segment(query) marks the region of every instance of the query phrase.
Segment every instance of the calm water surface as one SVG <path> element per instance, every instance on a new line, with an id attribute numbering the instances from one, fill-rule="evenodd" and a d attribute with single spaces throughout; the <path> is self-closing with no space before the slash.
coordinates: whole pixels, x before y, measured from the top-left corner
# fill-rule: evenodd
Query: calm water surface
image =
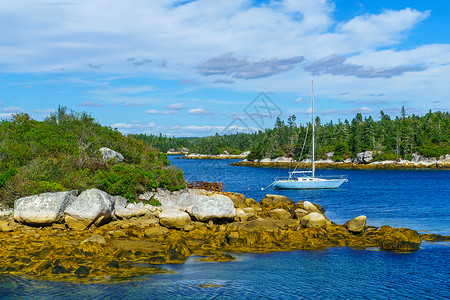
<path id="1" fill-rule="evenodd" d="M 196 257 L 191 257 L 185 264 L 163 266 L 178 273 L 143 277 L 136 281 L 114 284 L 74 284 L 37 281 L 9 276 L 0 277 L 0 299 L 78 299 L 82 298 L 97 299 L 233 299 L 308 299 L 312 298 L 327 299 L 450 299 L 450 265 L 447 260 L 450 255 L 450 243 L 424 243 L 418 251 L 411 253 L 401 253 L 345 248 L 332 248 L 324 250 L 283 252 L 264 254 L 235 254 L 237 262 L 221 263 L 198 262 Z M 258 201 L 267 193 L 275 193 L 285 195 L 295 201 L 306 200 L 317 203 L 325 208 L 330 219 L 339 223 L 362 214 L 368 216 L 368 225 L 412 228 L 419 231 L 450 235 L 450 172 L 443 170 L 319 170 L 318 173 L 325 175 L 341 174 L 348 176 L 349 181 L 336 190 L 297 191 L 262 189 L 272 182 L 274 177 L 287 175 L 286 170 L 280 169 L 235 167 L 226 166 L 233 160 L 184 160 L 171 157 L 172 163 L 182 168 L 188 181 L 202 180 L 223 182 L 226 190 L 241 193 Z M 203 285 L 216 285 L 216 287 L 200 287 Z"/>

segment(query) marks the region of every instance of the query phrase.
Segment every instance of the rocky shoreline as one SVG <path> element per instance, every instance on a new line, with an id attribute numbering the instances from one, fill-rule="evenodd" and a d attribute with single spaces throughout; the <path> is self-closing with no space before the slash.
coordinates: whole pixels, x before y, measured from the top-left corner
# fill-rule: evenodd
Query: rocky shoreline
<path id="1" fill-rule="evenodd" d="M 353 163 L 317 161 L 314 166 L 318 169 L 450 169 L 450 163 L 434 163 L 430 164 L 416 163 L 412 163 L 409 161 L 404 162 L 390 161 L 375 162 L 366 164 L 357 163 Z M 229 164 L 232 166 L 258 167 L 281 168 L 292 169 L 296 167 L 306 169 L 311 168 L 312 164 L 311 162 L 281 162 L 269 161 L 271 162 L 263 161 L 248 161 L 244 160 L 242 161 L 236 162 Z"/>
<path id="2" fill-rule="evenodd" d="M 202 190 L 187 189 L 179 192 L 170 192 L 163 190 L 142 194 L 140 203 L 128 203 L 123 197 L 114 197 L 98 190 L 89 190 L 77 195 L 74 191 L 37 195 L 16 200 L 14 210 L 3 210 L 0 219 L 0 240 L 2 244 L 0 255 L 0 272 L 46 280 L 60 280 L 78 282 L 109 282 L 138 279 L 142 275 L 170 273 L 157 265 L 183 263 L 192 255 L 199 256 L 204 261 L 234 261 L 233 253 L 256 253 L 337 247 L 377 248 L 381 250 L 408 251 L 418 250 L 422 240 L 435 241 L 449 241 L 450 237 L 430 234 L 420 234 L 416 231 L 404 228 L 397 229 L 386 226 L 378 228 L 366 225 L 366 216 L 359 216 L 341 225 L 333 222 L 324 215 L 325 209 L 307 201 L 295 202 L 284 196 L 267 195 L 259 202 L 240 194 L 227 192 L 210 192 Z M 145 203 L 150 199 L 158 199 L 162 206 L 153 206 Z"/>
<path id="3" fill-rule="evenodd" d="M 404 160 L 374 161 L 373 155 L 374 155 L 373 151 L 366 151 L 357 154 L 357 156 L 353 159 L 347 159 L 343 161 L 334 161 L 329 158 L 334 154 L 332 152 L 327 154 L 328 158 L 325 160 L 319 160 L 315 161 L 315 167 L 321 169 L 396 169 L 450 169 L 450 155 L 443 156 L 438 159 L 434 158 L 427 158 L 417 154 L 414 154 L 412 160 Z M 250 161 L 246 159 L 238 162 L 231 163 L 230 165 L 235 166 L 260 167 L 272 167 L 292 169 L 296 167 L 305 169 L 313 167 L 310 159 L 298 162 L 291 158 L 283 157 L 279 157 L 274 159 L 265 158 L 265 159 Z"/>
<path id="4" fill-rule="evenodd" d="M 185 154 L 185 156 L 179 158 L 182 159 L 245 159 L 250 152 L 244 152 L 244 153 L 236 155 L 230 154 L 208 155 L 210 154 L 195 154 L 197 153 L 189 154 Z"/>

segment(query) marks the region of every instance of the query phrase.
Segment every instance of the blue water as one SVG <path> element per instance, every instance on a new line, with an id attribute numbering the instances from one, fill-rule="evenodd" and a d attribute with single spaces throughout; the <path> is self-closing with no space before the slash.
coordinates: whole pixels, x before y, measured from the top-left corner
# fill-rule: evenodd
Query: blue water
<path id="1" fill-rule="evenodd" d="M 115 284 L 80 284 L 39 281 L 10 276 L 0 276 L 0 298 L 9 299 L 118 299 L 312 299 L 450 299 L 450 265 L 447 260 L 450 255 L 450 243 L 428 243 L 424 242 L 418 251 L 407 253 L 346 248 L 332 248 L 324 250 L 283 252 L 264 254 L 234 254 L 238 261 L 223 263 L 209 263 L 197 261 L 198 257 L 191 257 L 185 264 L 164 266 L 178 273 L 173 274 L 146 276 L 134 281 Z M 407 227 L 420 231 L 450 235 L 450 171 L 440 170 L 375 170 L 371 171 L 357 170 L 318 170 L 323 175 L 348 175 L 349 182 L 337 190 L 275 191 L 270 188 L 262 192 L 260 188 L 269 185 L 275 176 L 286 176 L 286 170 L 259 168 L 233 167 L 227 166 L 232 160 L 181 160 L 170 157 L 172 163 L 182 168 L 188 181 L 200 180 L 223 181 L 227 190 L 242 193 L 259 201 L 267 192 L 285 195 L 295 201 L 308 200 L 327 208 L 327 216 L 332 220 L 339 223 L 362 214 L 367 216 L 369 225 L 379 226 L 384 224 L 396 227 Z M 208 284 L 216 287 L 200 287 Z"/>

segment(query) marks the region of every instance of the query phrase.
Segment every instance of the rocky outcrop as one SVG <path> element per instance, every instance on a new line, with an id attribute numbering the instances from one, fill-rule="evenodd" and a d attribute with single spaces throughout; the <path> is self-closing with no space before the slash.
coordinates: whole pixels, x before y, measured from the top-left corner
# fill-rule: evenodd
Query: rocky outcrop
<path id="1" fill-rule="evenodd" d="M 160 224 L 168 228 L 181 229 L 182 229 L 191 224 L 191 219 L 188 213 L 181 211 L 177 209 L 167 209 L 160 213 L 159 216 Z"/>
<path id="2" fill-rule="evenodd" d="M 14 218 L 17 222 L 33 224 L 49 224 L 61 221 L 63 219 L 66 208 L 73 203 L 76 197 L 70 192 L 60 192 L 56 193 L 45 193 L 43 194 L 30 196 L 18 199 L 14 203 Z"/>
<path id="3" fill-rule="evenodd" d="M 156 212 L 129 219 L 114 219 L 100 227 L 92 226 L 87 230 L 73 231 L 60 224 L 40 228 L 27 226 L 9 221 L 0 221 L 0 239 L 2 243 L 0 254 L 0 274 L 6 272 L 40 278 L 46 280 L 61 280 L 81 282 L 97 282 L 109 277 L 113 280 L 127 280 L 148 274 L 167 272 L 161 269 L 151 268 L 148 264 L 183 263 L 192 255 L 212 257 L 206 260 L 220 261 L 231 259 L 221 254 L 232 253 L 286 251 L 308 249 L 322 249 L 328 247 L 377 247 L 382 250 L 413 251 L 419 249 L 421 238 L 416 231 L 403 228 L 398 229 L 385 226 L 378 228 L 365 225 L 366 218 L 361 216 L 351 220 L 344 225 L 333 224 L 321 213 L 304 210 L 310 206 L 306 202 L 291 203 L 289 199 L 275 195 L 267 195 L 264 205 L 242 198 L 239 194 L 235 194 L 236 203 L 244 207 L 237 209 L 236 216 L 225 223 L 191 221 L 191 216 L 186 212 L 175 209 L 165 209 L 156 217 Z M 450 237 L 427 234 L 422 238 L 434 241 L 450 239 Z M 102 193 L 90 191 L 103 200 Z M 325 211 L 320 206 L 310 203 L 320 211 Z M 284 204 L 287 208 L 271 208 Z M 138 260 L 146 264 L 136 264 Z"/>
<path id="4" fill-rule="evenodd" d="M 214 221 L 232 220 L 236 215 L 236 210 L 233 201 L 227 197 L 223 195 L 213 195 L 209 197 L 202 197 L 192 208 L 192 214 L 198 221 L 207 222 L 211 220 Z"/>
<path id="5" fill-rule="evenodd" d="M 363 215 L 362 215 L 348 221 L 343 225 L 345 227 L 350 231 L 352 232 L 359 233 L 363 232 L 366 225 L 367 217 Z"/>
<path id="6" fill-rule="evenodd" d="M 105 192 L 97 189 L 91 189 L 83 192 L 68 206 L 65 212 L 65 221 L 69 228 L 79 230 L 83 230 L 93 225 L 97 226 L 111 219 L 114 209 L 114 203 L 112 197 Z"/>
<path id="7" fill-rule="evenodd" d="M 120 162 L 124 160 L 124 158 L 122 154 L 106 147 L 103 147 L 98 150 L 100 151 L 102 155 L 102 159 L 105 161 L 113 160 L 116 162 Z"/>

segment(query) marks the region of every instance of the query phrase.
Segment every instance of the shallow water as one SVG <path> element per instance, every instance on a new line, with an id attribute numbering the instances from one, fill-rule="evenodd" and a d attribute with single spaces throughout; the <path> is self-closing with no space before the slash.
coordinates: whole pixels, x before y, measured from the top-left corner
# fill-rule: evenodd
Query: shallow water
<path id="1" fill-rule="evenodd" d="M 238 261 L 223 263 L 197 262 L 198 257 L 192 257 L 183 265 L 168 265 L 163 267 L 178 272 L 173 274 L 146 276 L 135 281 L 111 284 L 80 284 L 39 281 L 10 276 L 0 276 L 0 298 L 5 299 L 118 299 L 256 299 L 308 299 L 312 298 L 329 299 L 418 299 L 450 299 L 450 265 L 448 259 L 450 252 L 450 243 L 430 243 L 424 242 L 418 251 L 411 253 L 399 253 L 372 249 L 362 250 L 347 248 L 331 248 L 324 250 L 283 252 L 264 254 L 233 254 Z M 222 181 L 228 191 L 239 192 L 258 201 L 267 193 L 275 193 L 285 195 L 295 201 L 308 200 L 324 207 L 330 219 L 339 223 L 362 214 L 368 216 L 368 225 L 380 226 L 385 224 L 395 227 L 407 227 L 423 232 L 427 231 L 450 236 L 450 172 L 443 170 L 318 170 L 323 175 L 341 174 L 348 176 L 349 182 L 336 190 L 323 190 L 293 191 L 268 189 L 262 192 L 260 188 L 269 185 L 275 176 L 285 176 L 287 171 L 275 169 L 236 167 L 226 166 L 231 160 L 184 160 L 171 158 L 172 163 L 181 167 L 187 180 Z"/>

